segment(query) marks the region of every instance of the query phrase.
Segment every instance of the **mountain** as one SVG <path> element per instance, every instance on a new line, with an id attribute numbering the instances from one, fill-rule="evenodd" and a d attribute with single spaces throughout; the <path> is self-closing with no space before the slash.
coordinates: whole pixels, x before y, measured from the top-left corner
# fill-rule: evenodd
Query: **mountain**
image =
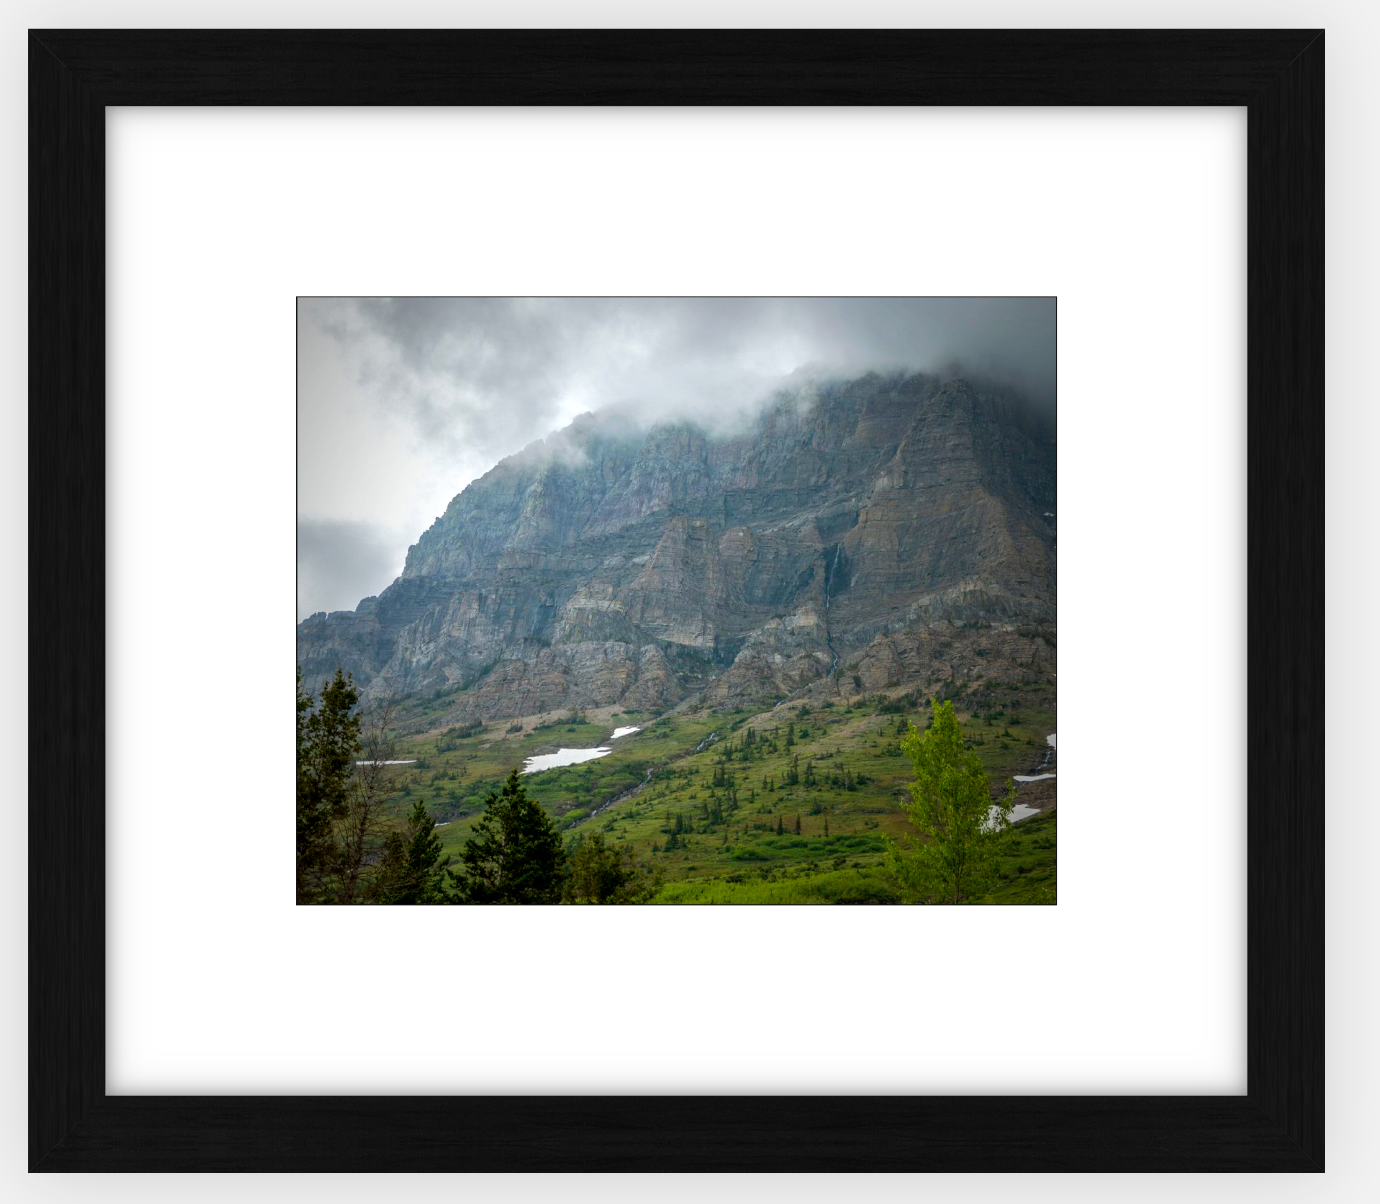
<path id="1" fill-rule="evenodd" d="M 344 666 L 365 688 L 365 699 L 444 698 L 446 722 L 617 704 L 625 709 L 664 710 L 694 696 L 712 705 L 818 691 L 853 693 L 913 682 L 981 677 L 1013 670 L 1045 677 L 1054 669 L 1056 448 L 1052 423 L 1010 389 L 970 379 L 873 375 L 785 392 L 730 434 L 681 423 L 641 427 L 611 414 L 589 415 L 501 463 L 465 488 L 410 550 L 400 578 L 354 611 L 312 615 L 297 626 L 297 658 L 310 684 Z"/>

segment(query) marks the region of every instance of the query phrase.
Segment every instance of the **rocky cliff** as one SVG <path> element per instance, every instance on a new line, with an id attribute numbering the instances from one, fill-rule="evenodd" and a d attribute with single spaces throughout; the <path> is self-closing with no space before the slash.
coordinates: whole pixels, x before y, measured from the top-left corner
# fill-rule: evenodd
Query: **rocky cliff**
<path id="1" fill-rule="evenodd" d="M 844 691 L 975 672 L 997 663 L 1052 667 L 1049 637 L 1055 626 L 1055 445 L 1053 428 L 1007 389 L 962 379 L 873 376 L 786 393 L 731 435 L 680 424 L 641 429 L 616 417 L 588 415 L 473 481 L 410 550 L 402 576 L 354 611 L 312 615 L 297 626 L 298 660 L 309 683 L 344 666 L 373 698 L 450 692 L 450 718 L 516 716 L 584 705 L 662 710 L 694 694 L 712 702 L 779 696 L 827 682 Z"/>

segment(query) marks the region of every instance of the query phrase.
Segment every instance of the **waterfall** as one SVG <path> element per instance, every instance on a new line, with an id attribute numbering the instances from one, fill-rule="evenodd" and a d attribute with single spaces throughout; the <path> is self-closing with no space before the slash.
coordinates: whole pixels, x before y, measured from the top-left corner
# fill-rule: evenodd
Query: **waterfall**
<path id="1" fill-rule="evenodd" d="M 838 565 L 841 554 L 841 544 L 838 544 L 832 566 L 826 573 L 825 586 L 825 609 L 828 610 L 831 602 L 831 585 L 837 574 Z"/>

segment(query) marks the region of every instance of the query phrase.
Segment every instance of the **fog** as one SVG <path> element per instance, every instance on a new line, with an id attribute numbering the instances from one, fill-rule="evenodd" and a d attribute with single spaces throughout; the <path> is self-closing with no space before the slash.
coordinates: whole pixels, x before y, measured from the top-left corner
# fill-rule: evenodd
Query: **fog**
<path id="1" fill-rule="evenodd" d="M 565 425 L 582 412 L 616 409 L 629 424 L 688 419 L 713 427 L 741 423 L 780 388 L 819 378 L 905 370 L 981 375 L 1013 384 L 1040 407 L 1053 409 L 1055 393 L 1055 303 L 1053 298 L 766 298 L 594 299 L 345 298 L 300 300 L 298 314 L 298 615 L 352 607 L 363 597 L 381 592 L 401 568 L 407 548 L 464 486 L 498 461 Z"/>

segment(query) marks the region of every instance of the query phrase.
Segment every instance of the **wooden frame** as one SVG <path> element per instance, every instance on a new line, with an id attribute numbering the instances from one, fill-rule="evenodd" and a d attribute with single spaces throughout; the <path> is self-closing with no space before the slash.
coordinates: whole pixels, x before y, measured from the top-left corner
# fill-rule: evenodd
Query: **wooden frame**
<path id="1" fill-rule="evenodd" d="M 1324 40 L 1321 31 L 396 31 L 32 31 L 29 36 L 30 539 L 29 1164 L 35 1170 L 794 1170 L 1321 1170 L 1323 1166 L 1323 347 Z M 1248 789 L 1248 1088 L 1244 1097 L 467 1098 L 125 1097 L 105 1095 L 104 663 L 105 493 L 105 105 L 494 105 L 643 104 L 1246 105 L 1248 110 Z"/>

